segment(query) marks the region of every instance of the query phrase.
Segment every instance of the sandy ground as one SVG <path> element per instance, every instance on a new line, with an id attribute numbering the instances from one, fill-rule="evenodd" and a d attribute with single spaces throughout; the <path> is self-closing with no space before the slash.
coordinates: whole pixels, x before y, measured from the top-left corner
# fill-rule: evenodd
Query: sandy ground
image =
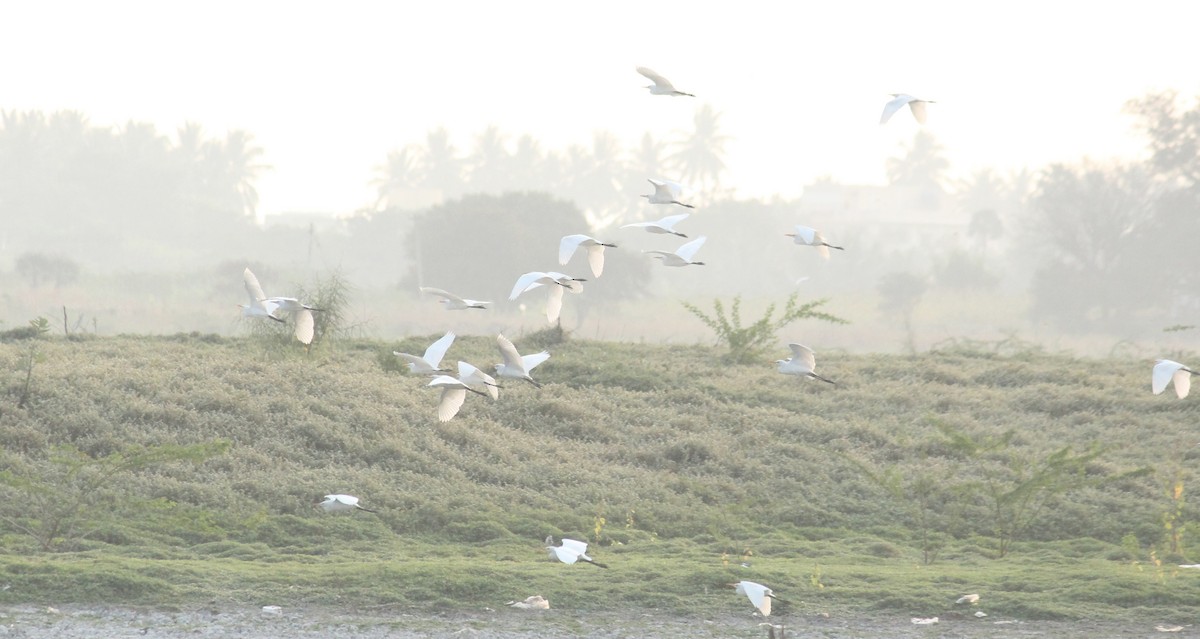
<path id="1" fill-rule="evenodd" d="M 128 637 L 177 638 L 208 637 L 255 639 L 324 638 L 358 638 L 477 637 L 558 639 L 564 637 L 675 639 L 730 637 L 767 637 L 761 618 L 748 615 L 693 619 L 647 613 L 582 612 L 561 610 L 521 611 L 502 607 L 473 613 L 434 614 L 381 609 L 343 610 L 320 608 L 283 608 L 279 614 L 266 614 L 260 609 L 144 609 L 124 607 L 60 607 L 15 606 L 0 609 L 0 636 L 39 639 L 114 639 Z M 1158 620 L 1136 623 L 1045 622 L 971 618 L 943 619 L 933 625 L 914 625 L 909 618 L 772 618 L 773 622 L 787 625 L 787 637 L 806 638 L 896 637 L 947 638 L 1066 638 L 1165 637 L 1196 636 L 1190 625 L 1175 633 L 1156 631 L 1155 625 L 1173 626 L 1174 622 Z"/>

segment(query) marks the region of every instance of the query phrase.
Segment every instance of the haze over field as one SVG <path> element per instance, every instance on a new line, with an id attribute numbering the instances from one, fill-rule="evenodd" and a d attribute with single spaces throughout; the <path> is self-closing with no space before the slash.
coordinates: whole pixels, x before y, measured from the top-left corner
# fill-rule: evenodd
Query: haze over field
<path id="1" fill-rule="evenodd" d="M 32 317 L 69 311 L 100 332 L 237 331 L 231 304 L 241 302 L 235 265 L 260 264 L 279 287 L 296 287 L 338 268 L 359 290 L 360 323 L 381 336 L 443 329 L 412 296 L 417 284 L 440 286 L 457 275 L 429 270 L 422 260 L 462 247 L 423 245 L 411 232 L 426 210 L 476 192 L 544 191 L 563 201 L 545 235 L 605 233 L 628 252 L 609 257 L 614 279 L 634 282 L 564 307 L 564 323 L 591 335 L 615 339 L 703 339 L 703 329 L 685 320 L 676 300 L 742 294 L 761 308 L 790 294 L 831 297 L 857 327 L 819 334 L 832 347 L 892 350 L 963 337 L 995 338 L 1013 332 L 1072 347 L 1108 349 L 1116 340 L 1152 341 L 1196 304 L 1172 269 L 1125 256 L 1188 234 L 1170 220 L 1196 203 L 1185 159 L 1154 152 L 1186 129 L 1152 128 L 1196 108 L 1189 97 L 1200 92 L 1189 44 L 1200 7 L 1184 1 L 1102 9 L 1082 3 L 1007 3 L 1002 10 L 957 4 L 841 3 L 826 7 L 741 4 L 737 13 L 700 11 L 685 3 L 609 3 L 594 12 L 548 3 L 429 5 L 365 2 L 333 10 L 315 3 L 211 3 L 187 10 L 146 1 L 99 7 L 88 3 L 28 4 L 8 10 L 0 54 L 15 62 L 6 81 L 0 139 L 7 182 L 0 186 L 0 320 L 17 327 Z M 706 246 L 708 272 L 682 274 L 647 268 L 639 251 L 678 246 L 614 227 L 670 213 L 644 203 L 648 177 L 679 179 L 695 189 L 694 234 L 723 238 Z M 812 225 L 849 248 L 826 264 L 782 239 L 797 224 Z M 29 253 L 74 262 L 78 276 L 51 291 L 17 261 Z M 923 128 L 905 111 L 879 127 L 879 110 L 895 91 L 935 101 Z M 1122 278 L 1161 285 L 1144 289 L 1137 319 L 1103 296 Z M 638 65 L 654 68 L 697 98 L 648 96 Z M 536 325 L 539 307 L 521 314 L 506 305 L 478 330 Z M 550 269 L 555 245 L 510 247 L 531 257 L 515 269 Z M 1089 343 L 1061 342 L 1062 330 L 1103 335 Z M 462 294 L 502 299 L 507 288 L 498 284 Z M 631 302 L 619 310 L 585 310 L 601 300 Z M 1114 216 L 1091 202 L 1126 201 Z M 1070 235 L 1092 235 L 1072 256 Z M 1153 100 L 1178 93 L 1174 112 Z M 509 285 L 523 271 L 502 272 Z"/>

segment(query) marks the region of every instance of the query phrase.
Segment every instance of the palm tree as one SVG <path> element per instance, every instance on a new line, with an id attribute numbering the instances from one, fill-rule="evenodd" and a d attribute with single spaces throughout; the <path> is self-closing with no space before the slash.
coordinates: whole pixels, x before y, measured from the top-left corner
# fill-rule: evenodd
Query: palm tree
<path id="1" fill-rule="evenodd" d="M 700 186 L 707 193 L 711 194 L 719 185 L 721 176 L 726 168 L 724 160 L 726 143 L 731 139 L 721 133 L 719 123 L 721 114 L 713 109 L 711 105 L 706 103 L 696 111 L 693 121 L 693 131 L 689 134 L 683 134 L 671 144 L 675 150 L 666 160 L 679 172 L 678 179 L 692 186 Z"/>
<path id="2" fill-rule="evenodd" d="M 417 164 L 411 147 L 406 147 L 402 149 L 390 151 L 384 164 L 375 167 L 377 176 L 369 183 L 377 188 L 377 198 L 373 205 L 377 209 L 386 209 L 396 204 L 396 195 L 406 189 L 415 186 L 417 181 Z"/>
<path id="3" fill-rule="evenodd" d="M 259 198 L 254 184 L 260 173 L 272 167 L 258 161 L 264 154 L 264 150 L 253 143 L 252 134 L 239 130 L 231 130 L 223 141 L 213 141 L 206 144 L 204 150 L 211 180 L 209 184 L 216 197 L 226 202 L 226 206 L 233 208 L 252 218 L 255 216 Z"/>
<path id="4" fill-rule="evenodd" d="M 428 133 L 419 157 L 419 164 L 422 186 L 439 191 L 444 198 L 456 197 L 463 192 L 463 160 L 457 155 L 457 151 L 450 141 L 448 132 L 443 126 Z"/>
<path id="5" fill-rule="evenodd" d="M 511 157 L 506 147 L 505 137 L 496 125 L 490 125 L 480 134 L 476 136 L 475 147 L 468 161 L 470 170 L 469 179 L 471 191 L 478 192 L 498 193 L 510 189 Z"/>
<path id="6" fill-rule="evenodd" d="M 923 191 L 935 190 L 940 193 L 943 189 L 949 162 L 943 155 L 944 149 L 928 131 L 922 129 L 917 132 L 910 146 L 904 149 L 904 157 L 891 157 L 886 160 L 886 170 L 889 181 L 892 185 L 916 187 Z"/>

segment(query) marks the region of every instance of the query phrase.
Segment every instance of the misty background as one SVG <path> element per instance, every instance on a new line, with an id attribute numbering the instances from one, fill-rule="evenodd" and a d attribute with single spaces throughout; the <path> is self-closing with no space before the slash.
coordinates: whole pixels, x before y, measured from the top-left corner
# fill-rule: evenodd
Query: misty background
<path id="1" fill-rule="evenodd" d="M 1021 340 L 1088 353 L 1106 353 L 1126 347 L 1179 347 L 1194 335 L 1200 218 L 1200 102 L 1165 91 L 1132 98 L 1124 108 L 1146 148 L 1141 160 L 1099 161 L 1085 158 L 1012 172 L 984 167 L 957 178 L 933 127 L 920 128 L 883 161 L 887 185 L 850 184 L 826 176 L 806 183 L 799 197 L 739 197 L 729 184 L 726 151 L 731 141 L 717 107 L 697 99 L 690 122 L 660 134 L 646 132 L 634 146 L 598 127 L 587 143 L 554 148 L 530 133 L 491 126 L 464 134 L 433 126 L 422 139 L 402 140 L 363 177 L 376 197 L 343 216 L 300 212 L 259 216 L 258 179 L 270 169 L 270 154 L 249 130 L 210 135 L 201 123 L 187 122 L 170 132 L 135 120 L 116 126 L 94 123 L 81 111 L 2 111 L 0 120 L 0 328 L 16 327 L 43 315 L 68 331 L 101 333 L 245 332 L 237 305 L 245 302 L 240 271 L 252 267 L 269 295 L 289 295 L 334 272 L 353 286 L 349 325 L 354 334 L 390 338 L 443 331 L 478 332 L 537 330 L 546 325 L 539 292 L 506 301 L 514 280 L 528 270 L 559 270 L 593 280 L 564 303 L 562 325 L 582 337 L 627 341 L 706 342 L 713 335 L 680 305 L 682 299 L 708 309 L 712 299 L 741 296 L 749 321 L 795 292 L 803 299 L 830 298 L 829 311 L 852 321 L 849 326 L 797 323 L 780 341 L 804 341 L 824 350 L 920 351 L 952 340 Z M 640 252 L 652 248 L 672 250 L 686 240 L 618 226 L 686 211 L 682 207 L 647 204 L 648 177 L 677 179 L 692 187 L 695 209 L 677 230 L 710 238 L 698 256 L 708 266 L 667 269 Z M 569 233 L 587 233 L 621 246 L 608 251 L 604 277 L 592 279 L 581 253 L 566 268 L 557 265 L 558 239 Z M 447 313 L 416 287 L 433 286 L 496 303 L 492 311 Z M 831 243 L 846 247 L 826 261 L 785 236 L 797 223 L 819 228 Z"/>

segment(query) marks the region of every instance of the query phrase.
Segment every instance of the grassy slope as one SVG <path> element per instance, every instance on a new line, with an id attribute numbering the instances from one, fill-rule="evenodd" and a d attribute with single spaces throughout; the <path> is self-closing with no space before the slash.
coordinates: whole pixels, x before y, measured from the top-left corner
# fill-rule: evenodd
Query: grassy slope
<path id="1" fill-rule="evenodd" d="M 1039 617 L 1108 616 L 1200 612 L 1200 588 L 1193 575 L 1154 566 L 1145 548 L 1130 553 L 1118 541 L 1131 532 L 1146 546 L 1163 536 L 1162 514 L 1171 507 L 1165 488 L 1193 444 L 1194 403 L 1147 393 L 1147 362 L 1082 360 L 1063 357 L 941 353 L 915 357 L 819 354 L 820 372 L 841 382 L 836 388 L 784 378 L 770 365 L 728 368 L 711 349 L 573 341 L 551 346 L 553 358 L 535 372 L 544 389 L 508 381 L 498 403 L 472 396 L 454 421 L 440 425 L 434 416 L 438 393 L 400 370 L 390 351 L 421 352 L 429 340 L 346 342 L 308 354 L 248 340 L 131 337 L 40 344 L 28 409 L 15 408 L 22 344 L 0 344 L 8 394 L 0 399 L 0 444 L 13 468 L 34 468 L 49 444 L 67 442 L 98 456 L 128 445 L 230 440 L 230 451 L 199 466 L 176 464 L 123 479 L 115 492 L 159 500 L 109 523 L 72 552 L 34 553 L 28 538 L 0 524 L 6 552 L 0 559 L 13 586 L 0 600 L 171 603 L 217 600 L 247 603 L 315 602 L 480 608 L 538 592 L 562 607 L 650 606 L 681 612 L 744 609 L 721 585 L 744 577 L 771 584 L 795 612 L 874 608 L 937 615 L 961 592 L 984 592 L 992 613 Z M 1032 457 L 1069 444 L 1080 450 L 1098 441 L 1114 445 L 1091 469 L 1098 473 L 1153 466 L 1154 475 L 1074 492 L 1045 514 L 1012 556 L 992 560 L 983 511 L 963 513 L 937 563 L 922 566 L 910 509 L 888 498 L 839 455 L 914 471 L 940 465 L 971 473 L 938 446 L 932 416 L 975 434 L 1017 429 L 1015 444 Z M 545 560 L 540 541 L 547 534 L 599 540 L 592 554 L 613 569 L 558 565 Z M 380 515 L 321 516 L 307 507 L 313 497 L 330 492 L 360 494 Z M 496 360 L 490 337 L 460 337 L 447 356 L 487 366 Z M 3 514 L 16 517 L 20 503 L 5 499 Z M 522 352 L 536 350 L 530 339 L 516 339 Z"/>

